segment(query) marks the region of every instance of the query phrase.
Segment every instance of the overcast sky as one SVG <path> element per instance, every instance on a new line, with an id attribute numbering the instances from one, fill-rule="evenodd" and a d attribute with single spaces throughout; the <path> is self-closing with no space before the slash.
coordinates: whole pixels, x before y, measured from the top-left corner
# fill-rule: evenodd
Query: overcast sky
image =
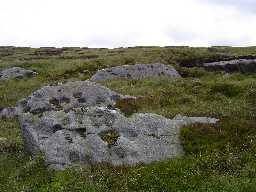
<path id="1" fill-rule="evenodd" d="M 256 0 L 0 0 L 0 45 L 28 46 L 32 47 L 49 46 L 54 46 L 59 47 L 66 46 L 113 47 L 147 45 L 156 45 L 160 46 L 175 45 L 204 46 L 221 45 L 244 46 L 249 46 L 256 45 Z"/>

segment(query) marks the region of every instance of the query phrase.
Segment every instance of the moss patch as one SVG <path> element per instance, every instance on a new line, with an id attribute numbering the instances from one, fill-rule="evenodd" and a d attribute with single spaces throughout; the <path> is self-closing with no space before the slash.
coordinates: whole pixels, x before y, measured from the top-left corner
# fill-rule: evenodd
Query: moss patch
<path id="1" fill-rule="evenodd" d="M 119 138 L 119 134 L 114 130 L 108 130 L 110 131 L 106 131 L 102 132 L 99 134 L 102 140 L 108 143 L 108 145 L 112 145 L 115 144 L 115 143 L 118 139 Z"/>

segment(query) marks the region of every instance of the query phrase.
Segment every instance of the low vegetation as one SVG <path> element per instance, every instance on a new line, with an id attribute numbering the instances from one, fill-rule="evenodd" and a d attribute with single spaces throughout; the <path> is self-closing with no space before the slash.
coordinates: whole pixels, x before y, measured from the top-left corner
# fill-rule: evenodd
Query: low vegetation
<path id="1" fill-rule="evenodd" d="M 254 192 L 256 188 L 256 74 L 227 74 L 220 72 L 210 72 L 197 68 L 184 68 L 192 63 L 246 56 L 256 55 L 256 47 L 240 48 L 223 47 L 201 48 L 175 47 L 164 48 L 154 47 L 143 47 L 110 49 L 64 48 L 57 51 L 53 50 L 5 47 L 0 47 L 0 68 L 19 66 L 36 70 L 39 74 L 36 78 L 19 80 L 0 81 L 0 107 L 13 106 L 20 99 L 28 96 L 35 90 L 47 84 L 54 84 L 71 80 L 85 80 L 98 70 L 107 67 L 127 64 L 161 62 L 175 66 L 184 78 L 180 79 L 172 79 L 164 78 L 160 79 L 109 81 L 101 84 L 121 93 L 138 96 L 138 100 L 124 100 L 116 104 L 128 117 L 136 112 L 150 112 L 160 114 L 172 119 L 177 114 L 192 116 L 206 116 L 219 118 L 220 122 L 215 125 L 193 125 L 182 128 L 181 137 L 186 154 L 183 158 L 171 159 L 146 165 L 139 165 L 135 167 L 114 167 L 106 165 L 75 167 L 62 171 L 55 171 L 47 169 L 41 156 L 34 159 L 24 151 L 19 124 L 16 119 L 0 119 L 0 191 L 34 191 L 38 192 L 55 191 L 173 191 L 239 191 Z M 102 136 L 109 144 L 113 144 L 118 136 L 114 133 L 106 133 Z"/>

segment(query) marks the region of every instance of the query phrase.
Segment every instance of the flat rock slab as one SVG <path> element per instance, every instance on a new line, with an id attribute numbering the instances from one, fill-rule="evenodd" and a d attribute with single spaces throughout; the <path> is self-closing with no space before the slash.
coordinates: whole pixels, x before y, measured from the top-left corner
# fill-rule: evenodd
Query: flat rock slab
<path id="1" fill-rule="evenodd" d="M 114 79 L 138 79 L 149 78 L 154 77 L 152 78 L 161 77 L 180 77 L 179 73 L 172 67 L 164 64 L 156 63 L 158 64 L 146 64 L 126 65 L 120 66 L 99 70 L 96 74 L 92 76 L 90 80 L 93 81 L 102 81 Z"/>
<path id="2" fill-rule="evenodd" d="M 122 114 L 119 109 L 114 108 L 115 102 L 120 99 L 124 99 L 130 97 L 121 95 L 93 82 L 87 81 L 78 81 L 56 86 L 47 86 L 35 92 L 28 98 L 19 102 L 17 108 L 19 119 L 22 129 L 25 147 L 29 151 L 33 154 L 43 153 L 45 157 L 45 162 L 51 167 L 57 169 L 64 169 L 70 165 L 81 164 L 87 164 L 91 165 L 99 163 L 107 163 L 115 166 L 124 165 L 135 165 L 139 163 L 147 163 L 183 155 L 184 153 L 179 137 L 180 129 L 182 126 L 194 123 L 216 123 L 217 119 L 202 117 L 189 117 L 177 116 L 173 119 L 168 119 L 160 115 L 141 113 L 135 114 L 131 117 L 127 117 Z"/>
<path id="3" fill-rule="evenodd" d="M 224 71 L 230 73 L 234 72 L 249 73 L 256 73 L 256 59 L 236 59 L 238 60 L 222 61 L 218 62 L 206 63 L 202 64 L 201 66 L 211 71 Z"/>
<path id="4" fill-rule="evenodd" d="M 1 71 L 0 72 L 0 80 L 18 79 L 29 78 L 33 77 L 37 75 L 37 73 L 31 70 L 24 69 L 19 67 L 12 67 L 14 68 L 5 69 Z"/>

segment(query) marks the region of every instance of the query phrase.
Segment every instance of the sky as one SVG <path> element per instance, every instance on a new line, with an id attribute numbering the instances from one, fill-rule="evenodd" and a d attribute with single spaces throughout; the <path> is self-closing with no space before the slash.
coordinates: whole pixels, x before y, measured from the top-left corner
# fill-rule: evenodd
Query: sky
<path id="1" fill-rule="evenodd" d="M 218 45 L 231 46 L 256 46 L 256 0 L 0 0 L 0 46 L 24 46 L 35 47 L 52 46 L 59 47 L 68 46 L 91 47 L 105 47 L 109 48 L 135 46 L 178 46 L 182 45 L 193 46 L 214 46 Z"/>

